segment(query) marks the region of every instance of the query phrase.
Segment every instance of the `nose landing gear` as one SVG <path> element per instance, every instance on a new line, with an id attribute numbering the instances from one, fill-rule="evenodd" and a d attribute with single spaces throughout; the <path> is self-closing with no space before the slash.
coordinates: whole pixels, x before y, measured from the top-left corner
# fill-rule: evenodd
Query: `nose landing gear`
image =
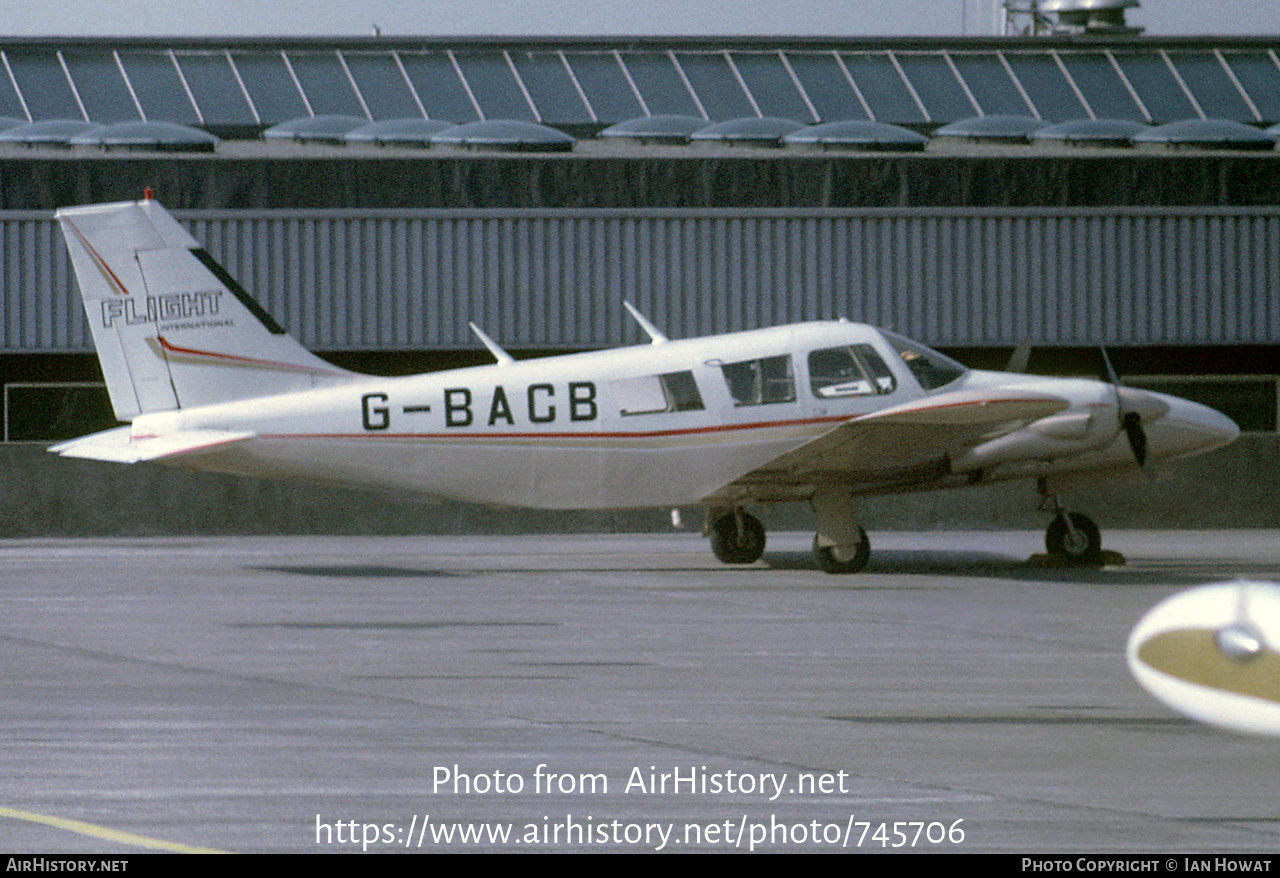
<path id="1" fill-rule="evenodd" d="M 1046 530 L 1045 539 L 1046 549 L 1051 558 L 1059 562 L 1083 566 L 1101 564 L 1103 556 L 1099 528 L 1093 520 L 1084 514 L 1068 511 L 1057 494 L 1046 495 L 1046 504 L 1054 514 L 1054 518 Z"/>

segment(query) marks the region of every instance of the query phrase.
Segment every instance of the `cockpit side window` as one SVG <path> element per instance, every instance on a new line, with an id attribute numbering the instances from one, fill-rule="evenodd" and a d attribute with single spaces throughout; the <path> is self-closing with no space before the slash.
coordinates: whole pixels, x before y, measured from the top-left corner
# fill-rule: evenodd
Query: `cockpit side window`
<path id="1" fill-rule="evenodd" d="M 968 371 L 966 367 L 946 356 L 925 346 L 887 331 L 882 331 L 882 335 L 899 354 L 923 389 L 927 391 L 937 389 L 958 380 Z"/>
<path id="2" fill-rule="evenodd" d="M 609 383 L 623 416 L 671 412 L 704 410 L 704 404 L 692 372 L 684 371 L 617 380 Z"/>
<path id="3" fill-rule="evenodd" d="M 777 356 L 721 365 L 721 369 L 736 406 L 748 406 L 792 402 L 796 400 L 794 375 L 790 355 Z"/>
<path id="4" fill-rule="evenodd" d="M 808 359 L 811 390 L 816 397 L 825 398 L 878 395 L 892 393 L 897 387 L 892 373 L 879 355 L 870 345 L 860 344 L 823 349 L 811 352 Z"/>

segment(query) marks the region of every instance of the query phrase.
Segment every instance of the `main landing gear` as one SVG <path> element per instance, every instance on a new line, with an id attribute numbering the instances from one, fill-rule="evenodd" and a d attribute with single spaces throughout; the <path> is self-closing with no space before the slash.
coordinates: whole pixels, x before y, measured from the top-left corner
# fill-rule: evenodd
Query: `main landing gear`
<path id="1" fill-rule="evenodd" d="M 758 519 L 736 507 L 732 512 L 717 517 L 711 525 L 709 534 L 713 552 L 720 561 L 727 564 L 751 564 L 762 556 L 765 547 L 766 537 L 764 527 Z"/>
<path id="2" fill-rule="evenodd" d="M 1046 530 L 1045 539 L 1046 549 L 1050 557 L 1059 562 L 1084 566 L 1100 564 L 1102 557 L 1101 540 L 1099 528 L 1093 520 L 1084 514 L 1067 511 L 1058 495 L 1046 495 L 1046 505 L 1054 514 L 1054 518 Z"/>
<path id="3" fill-rule="evenodd" d="M 813 544 L 813 555 L 819 568 L 830 574 L 847 574 L 859 572 L 867 565 L 870 554 L 870 542 L 864 529 L 859 525 L 852 506 L 852 499 L 847 491 L 829 489 L 817 491 L 810 500 L 819 521 Z M 713 553 L 725 564 L 750 564 L 762 557 L 766 539 L 764 527 L 758 519 L 739 508 L 722 508 L 708 511 L 706 533 L 710 537 Z"/>
<path id="4" fill-rule="evenodd" d="M 865 531 L 858 526 L 856 543 L 852 548 L 837 546 L 825 546 L 821 544 L 821 535 L 815 534 L 813 545 L 813 553 L 818 566 L 829 574 L 847 574 L 859 572 L 867 565 L 870 553 L 870 543 Z"/>
<path id="5" fill-rule="evenodd" d="M 816 490 L 809 500 L 817 518 L 817 531 L 813 543 L 813 554 L 819 568 L 830 574 L 849 574 L 858 572 L 865 568 L 870 556 L 870 543 L 865 531 L 859 524 L 849 491 L 836 487 L 824 487 Z"/>

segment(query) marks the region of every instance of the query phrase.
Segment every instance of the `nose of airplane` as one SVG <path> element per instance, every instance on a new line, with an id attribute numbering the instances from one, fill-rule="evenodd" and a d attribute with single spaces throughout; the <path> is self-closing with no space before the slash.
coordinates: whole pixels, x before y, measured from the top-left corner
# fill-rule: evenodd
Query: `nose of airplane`
<path id="1" fill-rule="evenodd" d="M 1229 444 L 1239 436 L 1239 427 L 1232 419 L 1211 407 L 1176 397 L 1156 393 L 1169 408 L 1165 414 L 1145 425 L 1150 452 L 1156 458 L 1167 459 L 1204 453 Z"/>

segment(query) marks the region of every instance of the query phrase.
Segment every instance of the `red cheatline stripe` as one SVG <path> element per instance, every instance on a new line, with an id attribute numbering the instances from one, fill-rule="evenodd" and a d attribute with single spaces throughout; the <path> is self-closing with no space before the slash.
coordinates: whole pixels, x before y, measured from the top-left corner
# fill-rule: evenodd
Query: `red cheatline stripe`
<path id="1" fill-rule="evenodd" d="M 636 439 L 702 435 L 727 432 L 847 422 L 848 416 L 774 422 L 760 422 L 748 424 L 725 425 L 680 429 L 626 432 L 620 431 L 605 432 L 597 431 L 543 433 L 530 432 L 487 433 L 465 432 L 437 433 L 384 433 L 380 432 L 354 433 L 263 434 L 263 438 L 282 439 L 298 438 L 315 439 L 444 439 L 483 440 L 506 439 Z"/>
<path id="2" fill-rule="evenodd" d="M 122 294 L 129 295 L 129 291 L 83 234 L 70 220 L 64 220 L 75 233 L 77 237 L 98 266 L 100 271 L 106 274 L 112 282 L 116 284 Z"/>
<path id="3" fill-rule="evenodd" d="M 346 374 L 337 369 L 329 370 L 298 364 L 276 361 L 272 361 L 181 347 L 172 344 L 162 336 L 158 336 L 157 340 L 165 351 L 179 355 L 197 357 L 218 361 L 224 361 L 237 364 L 258 366 L 284 370 L 339 375 Z"/>
<path id="4" fill-rule="evenodd" d="M 607 432 L 593 431 L 542 433 L 532 432 L 460 432 L 432 433 L 386 433 L 380 432 L 340 433 L 261 434 L 264 439 L 414 439 L 435 440 L 566 439 L 638 439 L 701 435 L 730 432 L 853 422 L 872 417 L 879 413 L 871 413 L 863 416 L 832 416 L 817 418 L 738 424 L 725 424 L 691 428 L 648 431 L 615 431 Z M 1004 402 L 1025 402 L 1026 398 L 1013 398 L 1004 400 L 972 400 L 908 409 L 912 412 L 934 410 Z"/>

